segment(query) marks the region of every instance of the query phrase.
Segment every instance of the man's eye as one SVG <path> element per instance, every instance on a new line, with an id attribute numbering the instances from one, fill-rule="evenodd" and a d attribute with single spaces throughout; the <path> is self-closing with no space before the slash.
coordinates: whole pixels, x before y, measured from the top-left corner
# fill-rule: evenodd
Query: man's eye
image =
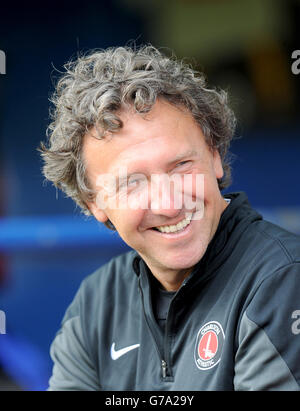
<path id="1" fill-rule="evenodd" d="M 189 160 L 185 160 L 187 161 L 182 161 L 176 164 L 176 167 L 178 167 L 189 164 L 191 161 Z"/>
<path id="2" fill-rule="evenodd" d="M 136 186 L 139 182 L 140 181 L 136 179 L 134 180 L 129 180 L 127 184 L 129 187 Z"/>

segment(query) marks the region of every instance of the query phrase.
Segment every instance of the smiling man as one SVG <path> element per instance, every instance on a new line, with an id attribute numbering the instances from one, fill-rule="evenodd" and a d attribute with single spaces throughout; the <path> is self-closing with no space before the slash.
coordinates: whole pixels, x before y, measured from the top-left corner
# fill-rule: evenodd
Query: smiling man
<path id="1" fill-rule="evenodd" d="M 125 109 L 119 115 L 124 126 L 109 139 L 98 140 L 95 128 L 85 135 L 83 143 L 83 160 L 86 165 L 88 179 L 96 190 L 97 177 L 104 174 L 118 177 L 120 169 L 128 170 L 128 176 L 136 175 L 135 185 L 129 180 L 124 188 L 114 194 L 119 198 L 131 198 L 142 190 L 151 191 L 147 196 L 149 202 L 142 208 L 132 209 L 128 200 L 128 207 L 117 207 L 117 200 L 114 208 L 107 207 L 103 210 L 98 207 L 97 201 L 88 203 L 90 210 L 97 219 L 102 222 L 110 221 L 126 243 L 138 252 L 152 273 L 166 290 L 177 290 L 191 269 L 202 257 L 217 228 L 221 215 L 227 204 L 220 194 L 217 181 L 223 177 L 222 163 L 219 154 L 208 147 L 200 128 L 189 112 L 158 99 L 149 114 L 142 116 L 131 108 Z M 184 201 L 176 207 L 175 198 L 179 190 L 174 190 L 168 183 L 164 188 L 162 180 L 157 190 L 151 189 L 153 185 L 153 175 L 169 177 L 186 175 L 190 174 L 194 180 L 199 175 L 203 176 L 204 186 L 200 194 L 204 191 L 204 199 L 195 200 L 199 208 L 204 200 L 204 216 L 199 216 L 199 210 L 186 210 Z M 152 195 L 163 190 L 168 208 L 164 208 L 162 195 Z M 163 228 L 170 228 L 182 223 L 184 228 L 179 227 L 167 233 Z M 146 177 L 139 182 L 138 176 Z M 148 186 L 148 180 L 152 183 L 151 187 Z"/>
<path id="2" fill-rule="evenodd" d="M 66 72 L 59 81 L 52 100 L 55 108 L 49 130 L 49 144 L 41 145 L 45 176 L 79 204 L 84 211 L 117 232 L 133 250 L 116 258 L 85 279 L 63 319 L 61 327 L 50 347 L 54 366 L 48 390 L 299 390 L 300 368 L 298 359 L 300 354 L 299 337 L 293 331 L 299 307 L 300 259 L 299 238 L 264 220 L 250 205 L 244 193 L 234 193 L 223 196 L 221 192 L 229 183 L 231 174 L 226 155 L 234 132 L 235 118 L 227 103 L 226 93 L 208 88 L 203 76 L 181 62 L 167 57 L 151 46 L 134 50 L 120 47 L 92 53 L 66 65 Z"/>

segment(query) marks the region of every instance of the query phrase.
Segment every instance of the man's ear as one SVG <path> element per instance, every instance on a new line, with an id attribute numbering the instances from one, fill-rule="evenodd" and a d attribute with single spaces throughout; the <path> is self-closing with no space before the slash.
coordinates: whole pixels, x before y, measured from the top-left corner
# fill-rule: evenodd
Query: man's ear
<path id="1" fill-rule="evenodd" d="M 93 215 L 99 222 L 104 223 L 108 220 L 108 216 L 106 215 L 105 211 L 100 208 L 99 207 L 94 201 L 90 201 L 92 202 L 87 202 L 86 204 L 90 211 Z"/>
<path id="2" fill-rule="evenodd" d="M 214 149 L 212 152 L 213 156 L 213 163 L 215 174 L 217 179 L 221 179 L 224 175 L 224 169 L 223 171 L 222 161 L 219 153 L 218 150 Z"/>

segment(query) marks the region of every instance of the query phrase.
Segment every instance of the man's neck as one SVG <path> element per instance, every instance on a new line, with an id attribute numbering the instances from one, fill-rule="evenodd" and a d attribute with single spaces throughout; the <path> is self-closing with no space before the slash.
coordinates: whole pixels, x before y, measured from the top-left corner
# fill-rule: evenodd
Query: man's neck
<path id="1" fill-rule="evenodd" d="M 156 275 L 155 270 L 151 271 L 154 277 L 158 280 L 162 287 L 164 289 L 168 291 L 177 291 L 180 287 L 185 278 L 189 276 L 193 269 L 193 267 L 190 268 L 178 271 L 170 270 L 166 271 L 166 270 L 162 273 L 157 274 Z"/>

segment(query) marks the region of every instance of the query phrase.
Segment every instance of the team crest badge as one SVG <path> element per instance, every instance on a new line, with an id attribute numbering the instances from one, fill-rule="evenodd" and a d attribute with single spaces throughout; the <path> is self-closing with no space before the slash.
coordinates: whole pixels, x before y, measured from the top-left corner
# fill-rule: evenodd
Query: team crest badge
<path id="1" fill-rule="evenodd" d="M 198 368 L 202 370 L 207 370 L 212 368 L 218 364 L 220 360 L 225 337 L 221 324 L 216 321 L 210 321 L 201 327 L 197 335 L 194 353 L 195 362 Z"/>

